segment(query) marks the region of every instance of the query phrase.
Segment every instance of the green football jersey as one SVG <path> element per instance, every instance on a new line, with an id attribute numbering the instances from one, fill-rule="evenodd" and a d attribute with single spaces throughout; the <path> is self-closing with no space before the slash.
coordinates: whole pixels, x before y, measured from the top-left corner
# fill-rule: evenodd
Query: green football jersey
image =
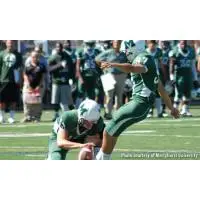
<path id="1" fill-rule="evenodd" d="M 170 49 L 167 50 L 162 50 L 162 57 L 161 62 L 164 67 L 165 67 L 166 71 L 167 74 L 166 74 L 169 81 L 169 70 L 170 60 L 169 55 Z"/>
<path id="2" fill-rule="evenodd" d="M 0 82 L 5 83 L 9 82 L 13 82 L 13 83 L 15 82 L 14 77 L 14 69 L 17 69 L 19 67 L 17 61 L 17 57 L 14 53 L 10 52 L 6 52 L 8 51 L 6 50 L 0 52 Z"/>
<path id="3" fill-rule="evenodd" d="M 140 64 L 144 65 L 147 69 L 147 71 L 148 72 L 139 74 L 137 73 L 131 73 L 131 79 L 133 82 L 133 95 L 138 95 L 144 97 L 149 97 L 152 93 L 155 94 L 157 90 L 158 86 L 159 78 L 156 68 L 155 63 L 152 57 L 147 53 L 142 53 L 139 55 L 134 59 L 133 64 Z"/>
<path id="4" fill-rule="evenodd" d="M 193 48 L 189 47 L 187 47 L 187 52 L 184 53 L 180 48 L 181 47 L 177 46 L 172 50 L 170 51 L 169 55 L 170 57 L 175 59 L 175 75 L 178 76 L 187 76 L 191 75 L 192 71 L 192 67 L 195 61 L 195 52 Z"/>
<path id="5" fill-rule="evenodd" d="M 65 112 L 64 112 L 61 117 L 57 118 L 57 119 L 54 124 L 50 138 L 50 139 L 55 140 L 57 139 L 57 134 L 60 128 L 64 129 L 68 132 L 70 141 L 71 140 L 77 139 L 81 136 L 79 133 L 78 118 L 78 114 L 77 110 L 73 110 Z M 92 130 L 89 131 L 88 130 L 86 135 L 94 135 L 98 133 L 102 133 L 104 128 L 104 122 L 102 118 L 100 118 L 97 123 Z"/>
<path id="6" fill-rule="evenodd" d="M 100 53 L 100 50 L 96 48 L 91 49 L 83 48 L 82 48 L 77 50 L 76 55 L 77 59 L 79 59 L 81 64 L 80 69 L 81 73 L 85 76 L 93 76 L 98 74 L 98 69 L 97 65 L 95 61 L 95 57 Z"/>
<path id="7" fill-rule="evenodd" d="M 59 63 L 59 62 L 66 61 L 68 67 L 64 68 L 60 68 L 51 73 L 52 77 L 52 82 L 56 84 L 67 84 L 69 83 L 69 79 L 71 76 L 72 60 L 69 55 L 68 56 L 66 52 L 62 52 L 61 54 L 56 54 L 49 57 L 48 61 L 49 65 L 55 65 Z"/>
<path id="8" fill-rule="evenodd" d="M 153 52 L 152 52 L 147 48 L 146 50 L 153 58 L 156 65 L 157 71 L 160 75 L 160 68 L 161 70 L 160 62 L 162 58 L 162 50 L 159 48 L 155 48 L 157 49 Z"/>

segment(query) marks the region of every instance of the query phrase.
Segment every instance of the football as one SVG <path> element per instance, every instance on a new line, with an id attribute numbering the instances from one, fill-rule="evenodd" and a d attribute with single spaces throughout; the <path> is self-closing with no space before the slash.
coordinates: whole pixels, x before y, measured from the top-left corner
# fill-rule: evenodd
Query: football
<path id="1" fill-rule="evenodd" d="M 93 154 L 93 150 L 89 148 L 84 147 L 84 148 L 81 149 L 79 153 L 78 158 L 80 160 L 93 160 L 94 159 Z"/>

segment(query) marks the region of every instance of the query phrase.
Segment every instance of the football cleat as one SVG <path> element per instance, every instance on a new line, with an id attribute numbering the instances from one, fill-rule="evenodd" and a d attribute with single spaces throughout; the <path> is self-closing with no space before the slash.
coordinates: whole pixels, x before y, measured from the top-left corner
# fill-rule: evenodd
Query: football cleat
<path id="1" fill-rule="evenodd" d="M 8 122 L 9 124 L 13 124 L 15 121 L 11 116 L 9 119 L 8 117 Z"/>

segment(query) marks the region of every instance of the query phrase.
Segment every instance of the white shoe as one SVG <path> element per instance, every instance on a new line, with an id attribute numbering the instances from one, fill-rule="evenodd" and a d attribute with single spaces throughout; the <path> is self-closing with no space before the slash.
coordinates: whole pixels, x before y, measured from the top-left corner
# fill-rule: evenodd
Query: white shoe
<path id="1" fill-rule="evenodd" d="M 152 118 L 154 116 L 152 114 L 148 114 L 147 117 L 148 118 Z"/>
<path id="2" fill-rule="evenodd" d="M 0 116 L 0 122 L 1 124 L 5 123 L 5 121 L 4 117 Z"/>
<path id="3" fill-rule="evenodd" d="M 12 124 L 16 121 L 14 119 L 10 117 L 9 119 L 8 117 L 8 121 L 11 125 Z"/>
<path id="4" fill-rule="evenodd" d="M 180 115 L 184 117 L 192 117 L 192 114 L 188 111 L 181 111 Z"/>
<path id="5" fill-rule="evenodd" d="M 167 112 L 166 114 L 164 111 L 163 116 L 164 117 L 168 117 L 169 116 Z"/>
<path id="6" fill-rule="evenodd" d="M 192 117 L 192 115 L 188 110 L 186 113 L 187 118 L 188 117 Z"/>

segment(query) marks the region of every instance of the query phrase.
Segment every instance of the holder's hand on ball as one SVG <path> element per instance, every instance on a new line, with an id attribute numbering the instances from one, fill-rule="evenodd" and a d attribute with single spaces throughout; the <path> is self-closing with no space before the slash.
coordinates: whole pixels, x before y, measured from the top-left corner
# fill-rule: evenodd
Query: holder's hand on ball
<path id="1" fill-rule="evenodd" d="M 178 109 L 174 108 L 171 110 L 171 115 L 176 119 L 180 117 L 180 114 Z"/>

